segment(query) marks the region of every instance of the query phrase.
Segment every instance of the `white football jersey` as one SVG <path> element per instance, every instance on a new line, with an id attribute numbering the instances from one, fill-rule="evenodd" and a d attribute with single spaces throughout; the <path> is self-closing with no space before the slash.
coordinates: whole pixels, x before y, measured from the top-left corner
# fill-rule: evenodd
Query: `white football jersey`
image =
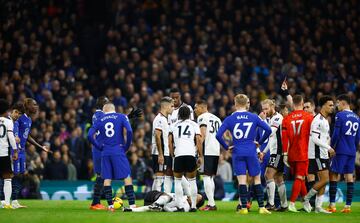
<path id="1" fill-rule="evenodd" d="M 323 159 L 327 159 L 329 158 L 328 154 L 328 150 L 331 148 L 330 145 L 330 128 L 328 120 L 323 116 L 319 113 L 314 118 L 311 124 L 310 136 L 308 153 L 309 159 L 313 159 L 318 158 Z"/>
<path id="2" fill-rule="evenodd" d="M 174 109 L 172 113 L 169 115 L 168 119 L 168 123 L 170 123 L 170 125 L 171 125 L 177 122 L 178 120 L 178 114 L 180 107 L 186 106 L 189 107 L 190 111 L 190 119 L 193 120 L 194 120 L 194 115 L 193 110 L 191 106 L 186 104 L 187 103 L 182 102 L 182 103 L 179 107 Z"/>
<path id="3" fill-rule="evenodd" d="M 155 135 L 155 131 L 156 129 L 161 131 L 161 139 L 163 152 L 164 156 L 169 156 L 168 137 L 169 133 L 169 129 L 168 120 L 163 114 L 159 113 L 154 119 L 153 121 L 152 134 L 152 155 L 158 155 L 158 149 L 156 143 Z"/>
<path id="4" fill-rule="evenodd" d="M 9 156 L 10 147 L 17 149 L 15 138 L 13 131 L 13 122 L 11 119 L 4 117 L 0 117 L 0 157 L 4 157 Z"/>
<path id="5" fill-rule="evenodd" d="M 198 124 L 191 120 L 188 119 L 184 121 L 179 121 L 177 122 L 173 125 L 171 125 L 170 130 L 173 136 L 174 150 L 175 157 L 182 156 L 195 156 L 197 151 L 195 143 L 195 139 L 196 135 L 201 135 L 200 129 Z"/>
<path id="6" fill-rule="evenodd" d="M 281 128 L 283 117 L 280 113 L 276 112 L 270 119 L 268 123 L 271 128 L 272 131 L 270 136 L 269 137 L 267 147 L 269 148 L 270 152 L 270 154 L 282 154 L 282 149 L 281 132 Z"/>
<path id="7" fill-rule="evenodd" d="M 197 122 L 200 127 L 206 127 L 206 134 L 204 142 L 204 155 L 215 156 L 219 156 L 220 154 L 220 144 L 217 140 L 216 138 L 216 134 L 218 130 L 222 123 L 220 119 L 216 116 L 208 112 L 202 114 L 197 118 Z"/>

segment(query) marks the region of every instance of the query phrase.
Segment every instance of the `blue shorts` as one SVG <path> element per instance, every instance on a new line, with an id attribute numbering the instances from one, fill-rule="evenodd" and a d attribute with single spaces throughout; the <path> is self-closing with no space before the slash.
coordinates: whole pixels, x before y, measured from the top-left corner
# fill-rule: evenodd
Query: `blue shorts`
<path id="1" fill-rule="evenodd" d="M 94 148 L 92 150 L 92 155 L 93 163 L 94 173 L 99 174 L 101 173 L 101 151 L 98 150 Z"/>
<path id="2" fill-rule="evenodd" d="M 250 176 L 256 176 L 260 174 L 261 170 L 260 163 L 258 159 L 257 155 L 251 156 L 242 156 L 234 154 L 233 154 L 232 158 L 232 162 L 235 175 L 237 176 L 242 175 L 246 175 L 247 171 Z"/>
<path id="3" fill-rule="evenodd" d="M 336 154 L 332 159 L 330 164 L 330 168 L 331 172 L 337 173 L 340 174 L 351 174 L 354 172 L 355 166 L 355 156 L 351 156 L 342 154 Z"/>
<path id="4" fill-rule="evenodd" d="M 260 163 L 261 169 L 261 176 L 262 178 L 265 174 L 266 169 L 270 158 L 270 152 L 266 152 L 268 153 L 264 154 L 263 161 L 264 162 Z"/>
<path id="5" fill-rule="evenodd" d="M 25 151 L 22 151 L 18 153 L 18 159 L 14 161 L 13 159 L 13 170 L 15 175 L 18 174 L 24 174 L 26 170 L 26 155 Z"/>
<path id="6" fill-rule="evenodd" d="M 127 158 L 126 155 L 115 155 L 113 156 L 102 156 L 101 163 L 101 177 L 104 179 L 112 179 L 114 180 L 123 179 L 131 176 L 131 172 L 129 163 Z"/>

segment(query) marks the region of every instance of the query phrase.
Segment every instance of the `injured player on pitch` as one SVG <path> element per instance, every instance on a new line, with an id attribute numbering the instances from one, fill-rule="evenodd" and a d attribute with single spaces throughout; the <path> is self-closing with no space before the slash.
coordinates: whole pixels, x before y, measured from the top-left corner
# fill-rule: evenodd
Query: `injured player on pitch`
<path id="1" fill-rule="evenodd" d="M 191 205 L 191 201 L 190 197 L 186 196 L 182 196 L 184 197 L 181 199 L 180 205 L 176 205 L 175 198 L 175 194 L 173 193 L 167 193 L 156 191 L 154 190 L 147 193 L 146 194 L 144 198 L 144 206 L 140 207 L 132 208 L 124 208 L 124 212 L 161 212 L 159 211 L 168 212 L 189 212 Z M 196 207 L 199 208 L 204 205 L 205 200 L 203 196 L 199 194 L 197 196 L 197 203 Z"/>

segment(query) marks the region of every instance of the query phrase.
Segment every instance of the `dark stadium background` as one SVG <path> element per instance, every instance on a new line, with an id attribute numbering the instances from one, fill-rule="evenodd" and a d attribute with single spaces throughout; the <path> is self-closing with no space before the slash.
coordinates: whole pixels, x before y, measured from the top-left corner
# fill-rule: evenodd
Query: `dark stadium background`
<path id="1" fill-rule="evenodd" d="M 247 94 L 251 99 L 251 110 L 259 113 L 259 102 L 267 97 L 276 99 L 279 104 L 285 102 L 279 93 L 280 86 L 286 74 L 291 94 L 300 93 L 315 101 L 324 94 L 335 96 L 341 93 L 348 93 L 353 99 L 352 108 L 360 115 L 360 47 L 360 4 L 357 0 L 343 1 L 282 1 L 206 0 L 184 1 L 166 0 L 98 1 L 94 0 L 14 1 L 0 0 L 0 94 L 12 104 L 30 96 L 39 103 L 40 109 L 31 133 L 34 138 L 50 147 L 54 156 L 38 151 L 32 146 L 28 146 L 27 164 L 29 169 L 27 177 L 31 190 L 38 190 L 39 180 L 87 180 L 93 177 L 90 145 L 85 138 L 86 132 L 90 124 L 96 98 L 102 95 L 108 96 L 116 105 L 119 112 L 127 112 L 131 106 L 144 108 L 145 117 L 136 124 L 134 142 L 128 155 L 132 164 L 133 174 L 139 185 L 151 185 L 150 155 L 151 137 L 151 122 L 157 112 L 159 99 L 168 93 L 170 87 L 179 87 L 183 93 L 183 100 L 192 106 L 197 99 L 204 98 L 208 100 L 210 111 L 222 118 L 233 111 L 233 95 L 240 92 Z M 360 175 L 360 162 L 358 153 L 356 174 Z M 224 153 L 225 160 L 229 160 L 230 154 Z"/>

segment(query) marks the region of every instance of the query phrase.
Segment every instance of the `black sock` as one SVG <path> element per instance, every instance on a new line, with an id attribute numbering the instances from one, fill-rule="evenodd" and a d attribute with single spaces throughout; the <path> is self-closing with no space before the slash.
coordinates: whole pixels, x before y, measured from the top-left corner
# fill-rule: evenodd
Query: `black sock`
<path id="1" fill-rule="evenodd" d="M 247 207 L 248 195 L 247 186 L 245 185 L 239 185 L 238 187 L 240 199 L 241 200 L 241 204 L 242 208 L 246 208 Z"/>
<path id="2" fill-rule="evenodd" d="M 127 196 L 129 204 L 130 205 L 134 205 L 135 203 L 135 196 L 133 188 L 133 185 L 128 185 L 126 186 L 125 187 L 125 192 Z"/>
<path id="3" fill-rule="evenodd" d="M 351 206 L 352 202 L 354 187 L 354 183 L 352 182 L 348 182 L 347 185 L 346 203 L 346 205 Z"/>
<path id="4" fill-rule="evenodd" d="M 113 204 L 112 195 L 112 187 L 110 186 L 104 186 L 104 190 L 103 191 L 105 196 L 105 200 L 106 199 L 109 206 Z"/>
<path id="5" fill-rule="evenodd" d="M 104 180 L 99 176 L 97 176 L 94 186 L 93 191 L 93 198 L 92 205 L 100 204 L 101 195 L 102 193 Z"/>
<path id="6" fill-rule="evenodd" d="M 12 182 L 12 194 L 11 198 L 12 200 L 16 200 L 18 199 L 18 195 L 21 188 L 21 185 L 20 180 L 18 176 L 14 176 L 16 177 L 13 177 Z"/>
<path id="7" fill-rule="evenodd" d="M 4 179 L 0 179 L 0 199 L 1 201 L 5 199 L 4 194 L 3 187 L 4 189 Z"/>
<path id="8" fill-rule="evenodd" d="M 263 189 L 261 185 L 262 184 L 256 184 L 258 185 L 254 185 L 255 194 L 257 199 L 259 208 L 264 207 L 264 196 Z"/>
<path id="9" fill-rule="evenodd" d="M 329 189 L 329 193 L 330 201 L 331 203 L 335 203 L 337 188 L 337 182 L 335 181 L 330 181 Z"/>

